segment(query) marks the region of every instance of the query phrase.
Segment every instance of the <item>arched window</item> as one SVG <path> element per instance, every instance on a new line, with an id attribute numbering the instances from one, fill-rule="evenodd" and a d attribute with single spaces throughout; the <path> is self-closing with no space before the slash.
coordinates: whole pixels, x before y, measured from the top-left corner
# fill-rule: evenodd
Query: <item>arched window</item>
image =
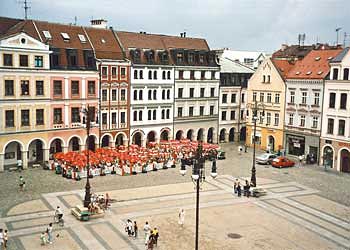
<path id="1" fill-rule="evenodd" d="M 152 79 L 152 71 L 150 69 L 148 72 L 148 79 Z"/>
<path id="2" fill-rule="evenodd" d="M 134 111 L 133 114 L 133 121 L 137 121 L 137 111 Z"/>
<path id="3" fill-rule="evenodd" d="M 153 74 L 153 78 L 156 79 L 157 79 L 157 71 L 154 71 Z"/>
<path id="4" fill-rule="evenodd" d="M 162 100 L 166 99 L 165 98 L 165 90 L 163 88 L 162 93 Z"/>
<path id="5" fill-rule="evenodd" d="M 143 90 L 139 90 L 139 100 L 143 100 Z"/>
<path id="6" fill-rule="evenodd" d="M 166 78 L 166 71 L 163 71 L 162 74 L 162 79 L 165 80 Z"/>
<path id="7" fill-rule="evenodd" d="M 138 71 L 136 70 L 134 70 L 134 79 L 138 79 Z"/>
<path id="8" fill-rule="evenodd" d="M 148 120 L 151 120 L 152 118 L 152 111 L 150 110 L 148 110 Z"/>
<path id="9" fill-rule="evenodd" d="M 153 99 L 156 100 L 157 100 L 157 90 L 153 90 Z"/>
<path id="10" fill-rule="evenodd" d="M 137 100 L 137 90 L 134 90 L 134 92 L 133 99 L 136 100 Z"/>
<path id="11" fill-rule="evenodd" d="M 166 119 L 170 119 L 170 109 L 167 109 L 166 112 Z"/>
<path id="12" fill-rule="evenodd" d="M 167 74 L 167 79 L 170 80 L 171 78 L 171 71 L 168 71 Z"/>
<path id="13" fill-rule="evenodd" d="M 139 75 L 140 77 L 138 78 L 143 79 L 143 70 L 140 70 Z"/>
<path id="14" fill-rule="evenodd" d="M 139 113 L 139 121 L 142 121 L 142 110 L 140 110 Z"/>
<path id="15" fill-rule="evenodd" d="M 167 99 L 170 99 L 170 90 L 168 88 L 167 93 Z"/>
<path id="16" fill-rule="evenodd" d="M 158 110 L 153 110 L 153 120 L 154 120 L 158 119 L 156 117 L 156 111 Z"/>
<path id="17" fill-rule="evenodd" d="M 161 113 L 161 119 L 165 119 L 165 110 L 163 109 Z"/>
<path id="18" fill-rule="evenodd" d="M 152 90 L 148 90 L 148 100 L 152 100 Z"/>

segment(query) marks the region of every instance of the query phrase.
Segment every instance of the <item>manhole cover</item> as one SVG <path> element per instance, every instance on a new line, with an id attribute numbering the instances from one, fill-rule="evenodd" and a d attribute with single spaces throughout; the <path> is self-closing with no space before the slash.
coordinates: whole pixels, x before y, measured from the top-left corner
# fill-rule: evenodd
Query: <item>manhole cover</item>
<path id="1" fill-rule="evenodd" d="M 227 234 L 228 237 L 234 239 L 238 239 L 242 237 L 240 234 L 232 233 Z"/>

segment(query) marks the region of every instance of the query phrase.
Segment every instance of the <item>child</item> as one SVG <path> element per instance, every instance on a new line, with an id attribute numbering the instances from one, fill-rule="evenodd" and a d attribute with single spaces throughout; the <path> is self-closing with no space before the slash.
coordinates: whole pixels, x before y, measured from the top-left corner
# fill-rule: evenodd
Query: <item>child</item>
<path id="1" fill-rule="evenodd" d="M 45 232 L 42 232 L 40 236 L 41 245 L 44 246 L 42 245 L 46 245 L 47 241 L 46 239 L 46 235 Z"/>

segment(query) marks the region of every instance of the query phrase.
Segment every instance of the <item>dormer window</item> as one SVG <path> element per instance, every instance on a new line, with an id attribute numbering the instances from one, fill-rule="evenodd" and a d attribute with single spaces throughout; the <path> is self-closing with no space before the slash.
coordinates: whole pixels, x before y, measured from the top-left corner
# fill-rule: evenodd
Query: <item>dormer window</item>
<path id="1" fill-rule="evenodd" d="M 183 53 L 179 52 L 181 53 L 177 53 L 177 63 L 183 63 Z"/>
<path id="2" fill-rule="evenodd" d="M 52 38 L 52 37 L 49 31 L 43 31 L 44 37 L 49 40 L 53 39 Z"/>
<path id="3" fill-rule="evenodd" d="M 70 39 L 69 35 L 66 33 L 61 33 L 62 38 L 63 36 L 64 41 L 69 41 Z"/>
<path id="4" fill-rule="evenodd" d="M 138 49 L 134 49 L 130 51 L 130 55 L 131 55 L 133 61 L 137 63 L 140 62 L 140 57 L 141 59 L 140 54 L 140 50 Z"/>
<path id="5" fill-rule="evenodd" d="M 78 34 L 79 39 L 82 43 L 86 43 L 87 41 L 85 36 L 81 34 Z"/>
<path id="6" fill-rule="evenodd" d="M 145 52 L 145 55 L 147 59 L 148 63 L 154 63 L 154 52 L 153 50 L 149 50 Z"/>
<path id="7" fill-rule="evenodd" d="M 204 63 L 204 56 L 205 55 L 201 54 L 199 56 L 199 63 L 202 63 L 200 64 Z"/>
<path id="8" fill-rule="evenodd" d="M 188 61 L 189 63 L 193 63 L 194 61 L 194 54 L 193 53 L 189 53 L 188 57 Z"/>

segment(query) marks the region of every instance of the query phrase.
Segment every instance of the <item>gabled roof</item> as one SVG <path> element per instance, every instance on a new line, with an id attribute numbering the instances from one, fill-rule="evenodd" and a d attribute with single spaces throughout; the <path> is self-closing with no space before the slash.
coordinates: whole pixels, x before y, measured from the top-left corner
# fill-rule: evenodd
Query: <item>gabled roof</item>
<path id="1" fill-rule="evenodd" d="M 292 69 L 295 65 L 295 62 L 291 60 L 279 59 L 271 59 L 272 62 L 280 74 L 283 79 L 286 79 L 286 77 L 288 74 Z"/>
<path id="2" fill-rule="evenodd" d="M 288 73 L 287 78 L 290 79 L 324 79 L 328 75 L 330 68 L 329 64 L 330 60 L 337 56 L 342 50 L 340 49 L 331 49 L 329 50 L 313 50 L 306 56 L 302 60 L 298 61 L 293 69 Z"/>
<path id="3" fill-rule="evenodd" d="M 341 62 L 346 55 L 350 49 L 350 47 L 348 47 L 344 48 L 341 52 L 342 53 L 340 53 L 331 60 L 330 62 L 333 63 Z"/>

